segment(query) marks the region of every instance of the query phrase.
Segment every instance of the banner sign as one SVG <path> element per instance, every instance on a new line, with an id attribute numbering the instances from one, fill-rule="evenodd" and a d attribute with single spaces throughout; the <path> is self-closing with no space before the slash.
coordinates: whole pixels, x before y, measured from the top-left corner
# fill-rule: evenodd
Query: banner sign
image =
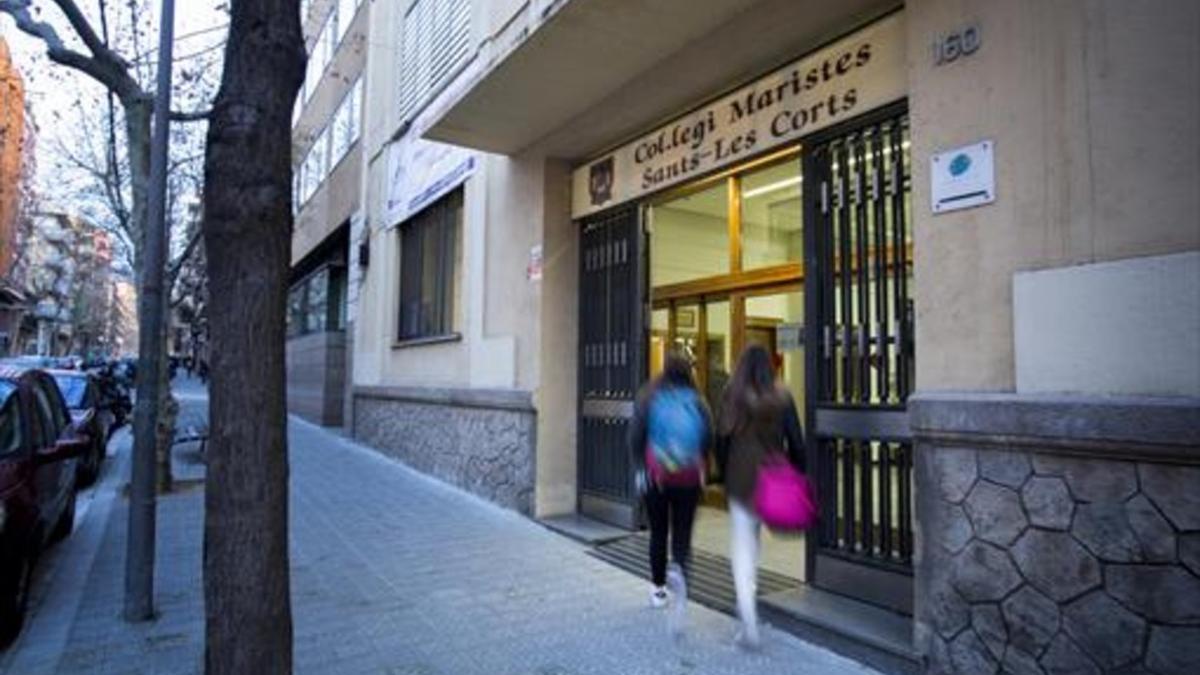
<path id="1" fill-rule="evenodd" d="M 388 148 L 387 168 L 388 172 L 387 200 L 385 206 L 386 223 L 390 228 L 414 215 L 464 182 L 474 171 L 479 161 L 477 154 L 461 147 L 417 138 L 397 141 Z"/>
<path id="2" fill-rule="evenodd" d="M 905 97 L 907 90 L 904 12 L 898 12 L 799 60 L 576 169 L 572 178 L 572 217 L 578 218 L 695 178 Z"/>

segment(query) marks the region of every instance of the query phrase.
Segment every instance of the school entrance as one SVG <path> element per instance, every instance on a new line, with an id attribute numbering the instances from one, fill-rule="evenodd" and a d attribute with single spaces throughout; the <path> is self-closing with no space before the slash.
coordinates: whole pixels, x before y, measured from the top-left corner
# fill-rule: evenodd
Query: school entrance
<path id="1" fill-rule="evenodd" d="M 691 359 L 697 386 L 719 416 L 723 391 L 742 351 L 750 344 L 763 345 L 773 356 L 779 382 L 791 391 L 805 422 L 808 464 L 822 501 L 821 523 L 805 539 L 765 537 L 760 573 L 777 573 L 897 611 L 912 613 L 912 462 L 905 403 L 913 382 L 908 122 L 903 104 L 871 113 L 735 167 L 581 222 L 579 488 L 581 513 L 625 527 L 637 527 L 640 515 L 625 438 L 638 387 L 659 371 L 670 349 Z M 726 500 L 714 470 L 696 530 L 696 549 L 727 555 Z"/>

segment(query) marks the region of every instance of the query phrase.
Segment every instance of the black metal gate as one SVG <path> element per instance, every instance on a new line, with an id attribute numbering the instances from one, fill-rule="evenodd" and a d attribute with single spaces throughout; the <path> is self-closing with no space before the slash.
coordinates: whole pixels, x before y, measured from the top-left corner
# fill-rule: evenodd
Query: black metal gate
<path id="1" fill-rule="evenodd" d="M 580 513 L 629 528 L 637 524 L 639 512 L 625 438 L 637 390 L 646 377 L 645 341 L 645 273 L 643 235 L 637 206 L 616 211 L 583 221 L 581 234 L 579 370 L 578 481 Z"/>
<path id="2" fill-rule="evenodd" d="M 815 543 L 809 547 L 810 579 L 814 585 L 907 613 L 912 610 L 912 446 L 905 406 L 914 382 L 911 240 L 911 169 L 908 149 L 909 125 L 905 108 L 897 105 L 805 142 L 804 158 L 805 196 L 805 243 L 807 344 L 818 347 L 806 350 L 808 392 L 806 409 L 810 462 L 824 508 Z"/>

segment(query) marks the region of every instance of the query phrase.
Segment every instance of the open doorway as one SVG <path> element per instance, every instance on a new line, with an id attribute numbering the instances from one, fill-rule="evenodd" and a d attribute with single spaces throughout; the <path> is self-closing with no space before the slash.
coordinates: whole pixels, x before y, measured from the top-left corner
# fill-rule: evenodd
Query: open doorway
<path id="1" fill-rule="evenodd" d="M 745 347 L 759 343 L 773 355 L 780 382 L 791 391 L 802 414 L 804 402 L 805 372 L 801 339 L 805 304 L 802 273 L 803 239 L 800 166 L 794 149 L 682 189 L 645 207 L 649 238 L 651 320 L 648 333 L 648 371 L 651 377 L 660 372 L 667 353 L 673 349 L 690 360 L 696 383 L 718 420 L 724 391 Z M 707 485 L 693 538 L 696 550 L 722 556 L 729 556 L 729 527 L 727 505 L 714 457 L 710 459 Z M 759 569 L 803 581 L 806 556 L 804 537 L 780 537 L 764 531 Z"/>

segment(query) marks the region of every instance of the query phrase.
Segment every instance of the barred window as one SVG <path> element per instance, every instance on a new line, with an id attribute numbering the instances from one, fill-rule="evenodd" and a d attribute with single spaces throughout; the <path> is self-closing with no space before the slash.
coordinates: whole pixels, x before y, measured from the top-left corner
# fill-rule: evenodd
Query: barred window
<path id="1" fill-rule="evenodd" d="M 453 335 L 454 331 L 453 321 L 457 240 L 462 221 L 463 191 L 459 188 L 428 207 L 400 226 L 401 265 L 400 274 L 400 297 L 398 339 L 402 341 L 422 338 Z"/>

